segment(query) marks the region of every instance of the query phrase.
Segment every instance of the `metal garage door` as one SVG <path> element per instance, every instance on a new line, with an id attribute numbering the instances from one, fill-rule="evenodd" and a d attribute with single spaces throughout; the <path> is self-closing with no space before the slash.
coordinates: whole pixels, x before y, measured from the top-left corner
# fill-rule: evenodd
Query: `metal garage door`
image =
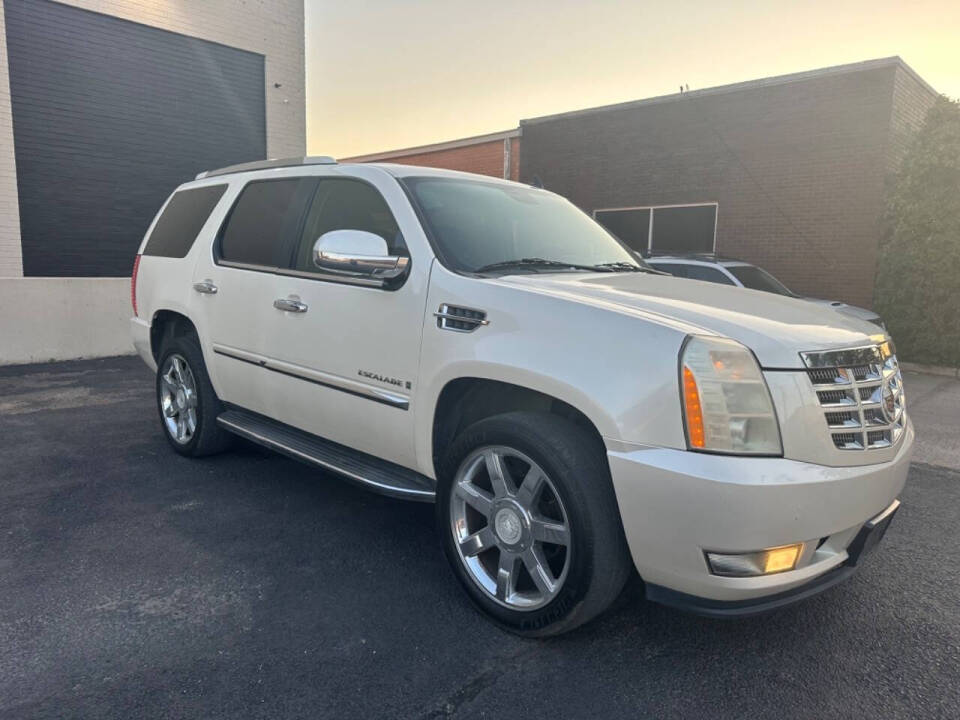
<path id="1" fill-rule="evenodd" d="M 44 0 L 5 0 L 5 14 L 21 226 L 24 274 L 30 276 L 122 276 L 130 274 L 134 253 L 152 217 L 175 186 L 202 170 L 265 157 L 264 56 Z"/>

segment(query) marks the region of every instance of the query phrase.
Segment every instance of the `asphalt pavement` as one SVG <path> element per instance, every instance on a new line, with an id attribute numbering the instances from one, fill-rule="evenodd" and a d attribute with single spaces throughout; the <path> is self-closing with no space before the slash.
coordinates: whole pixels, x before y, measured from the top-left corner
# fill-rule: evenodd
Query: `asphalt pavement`
<path id="1" fill-rule="evenodd" d="M 434 537 L 431 507 L 373 495 L 305 466 L 247 445 L 217 457 L 190 461 L 173 454 L 159 431 L 150 372 L 134 357 L 0 369 L 0 718 L 497 718 L 735 717 L 739 718 L 960 717 L 960 566 L 954 554 L 960 542 L 960 472 L 919 462 L 912 467 L 901 509 L 882 544 L 852 580 L 816 598 L 776 613 L 738 621 L 706 620 L 647 603 L 635 579 L 610 613 L 569 635 L 546 641 L 522 640 L 496 629 L 476 613 L 457 585 Z"/>

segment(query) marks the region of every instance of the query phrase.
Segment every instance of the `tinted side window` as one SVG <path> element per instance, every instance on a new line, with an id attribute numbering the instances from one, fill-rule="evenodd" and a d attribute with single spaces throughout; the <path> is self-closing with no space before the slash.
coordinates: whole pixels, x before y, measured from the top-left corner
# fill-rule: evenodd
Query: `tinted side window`
<path id="1" fill-rule="evenodd" d="M 235 204 L 221 233 L 220 246 L 220 255 L 223 260 L 251 265 L 276 266 L 278 251 L 289 228 L 299 219 L 296 199 L 301 180 L 297 178 L 279 180 L 253 181 L 244 188 Z"/>
<path id="2" fill-rule="evenodd" d="M 155 224 L 142 254 L 148 255 L 176 258 L 183 258 L 189 251 L 199 232 L 228 185 L 216 185 L 178 191 L 173 195 Z"/>
<path id="3" fill-rule="evenodd" d="M 689 266 L 673 263 L 658 263 L 647 261 L 654 269 L 671 274 L 676 277 L 687 278 L 688 276 L 687 270 Z"/>
<path id="4" fill-rule="evenodd" d="M 718 269 L 705 266 L 691 265 L 687 267 L 687 278 L 729 285 L 734 285 L 734 282 L 724 273 Z"/>
<path id="5" fill-rule="evenodd" d="M 385 200 L 374 187 L 360 181 L 345 179 L 322 179 L 319 185 L 307 216 L 294 261 L 294 268 L 303 271 L 318 271 L 312 260 L 313 247 L 317 239 L 327 232 L 344 229 L 368 231 L 381 237 L 386 241 L 389 254 L 407 256 L 408 252 L 398 226 Z"/>

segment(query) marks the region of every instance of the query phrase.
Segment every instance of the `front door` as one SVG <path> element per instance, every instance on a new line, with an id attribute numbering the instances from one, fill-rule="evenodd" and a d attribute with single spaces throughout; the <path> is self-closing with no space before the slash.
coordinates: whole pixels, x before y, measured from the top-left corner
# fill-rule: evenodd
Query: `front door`
<path id="1" fill-rule="evenodd" d="M 272 353 L 283 372 L 271 373 L 271 387 L 277 399 L 279 419 L 307 431 L 355 449 L 375 454 L 404 466 L 415 468 L 413 403 L 425 306 L 429 259 L 411 257 L 411 269 L 404 283 L 393 289 L 371 287 L 326 273 L 314 265 L 312 252 L 315 241 L 326 232 L 342 229 L 364 230 L 383 237 L 391 254 L 409 255 L 403 232 L 421 232 L 408 208 L 399 214 L 392 211 L 385 193 L 394 205 L 408 202 L 394 179 L 387 176 L 361 179 L 341 170 L 339 175 L 320 178 L 288 262 L 288 268 L 277 273 L 277 298 L 288 309 L 277 309 L 271 327 Z"/>

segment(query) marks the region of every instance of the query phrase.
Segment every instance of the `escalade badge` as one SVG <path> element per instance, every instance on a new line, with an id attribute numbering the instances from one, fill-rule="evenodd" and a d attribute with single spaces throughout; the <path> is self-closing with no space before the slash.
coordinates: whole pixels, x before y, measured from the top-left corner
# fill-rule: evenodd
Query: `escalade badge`
<path id="1" fill-rule="evenodd" d="M 407 389 L 407 390 L 411 389 L 412 385 L 410 381 L 405 381 L 365 370 L 362 369 L 358 371 L 358 375 L 362 377 L 378 381 L 379 382 Z"/>

